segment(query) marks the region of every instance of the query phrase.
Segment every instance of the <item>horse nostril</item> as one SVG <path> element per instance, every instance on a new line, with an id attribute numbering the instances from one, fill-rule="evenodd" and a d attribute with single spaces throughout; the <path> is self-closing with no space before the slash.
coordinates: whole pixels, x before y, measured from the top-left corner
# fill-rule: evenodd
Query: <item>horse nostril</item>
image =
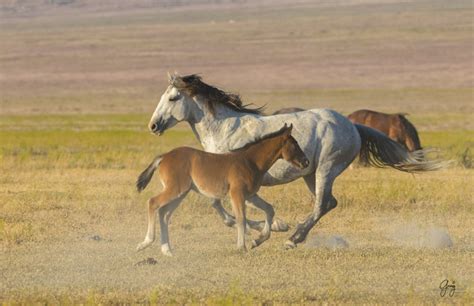
<path id="1" fill-rule="evenodd" d="M 154 132 L 157 130 L 158 126 L 155 122 L 154 124 L 151 125 L 151 130 Z"/>

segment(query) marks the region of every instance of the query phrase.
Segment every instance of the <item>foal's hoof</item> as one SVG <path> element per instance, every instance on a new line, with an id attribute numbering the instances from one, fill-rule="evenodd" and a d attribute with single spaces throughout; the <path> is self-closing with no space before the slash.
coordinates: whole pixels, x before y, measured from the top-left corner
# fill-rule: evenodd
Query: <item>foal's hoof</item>
<path id="1" fill-rule="evenodd" d="M 296 248 L 297 246 L 293 241 L 289 240 L 288 239 L 285 243 L 285 249 L 287 249 L 287 250 Z"/>
<path id="2" fill-rule="evenodd" d="M 142 250 L 148 247 L 152 244 L 152 241 L 145 241 L 141 243 L 137 246 L 136 250 L 137 252 Z"/>
<path id="3" fill-rule="evenodd" d="M 275 232 L 285 232 L 289 230 L 289 228 L 288 224 L 284 221 L 278 218 L 275 218 L 271 226 L 271 230 Z"/>

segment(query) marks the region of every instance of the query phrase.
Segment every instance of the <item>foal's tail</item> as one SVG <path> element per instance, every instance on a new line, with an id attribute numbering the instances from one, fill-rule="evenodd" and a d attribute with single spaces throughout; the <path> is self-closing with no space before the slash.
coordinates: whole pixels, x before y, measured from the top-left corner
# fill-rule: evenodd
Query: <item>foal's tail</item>
<path id="1" fill-rule="evenodd" d="M 153 176 L 154 173 L 156 169 L 159 165 L 162 159 L 162 155 L 156 157 L 153 161 L 139 176 L 136 183 L 137 191 L 140 192 L 145 189 L 148 184 Z"/>
<path id="2" fill-rule="evenodd" d="M 436 160 L 426 160 L 424 157 L 429 150 L 417 150 L 409 153 L 405 148 L 382 133 L 376 130 L 363 125 L 355 124 L 361 138 L 360 160 L 364 163 L 377 167 L 391 167 L 404 172 L 421 172 L 438 170 L 447 166 L 447 162 Z"/>

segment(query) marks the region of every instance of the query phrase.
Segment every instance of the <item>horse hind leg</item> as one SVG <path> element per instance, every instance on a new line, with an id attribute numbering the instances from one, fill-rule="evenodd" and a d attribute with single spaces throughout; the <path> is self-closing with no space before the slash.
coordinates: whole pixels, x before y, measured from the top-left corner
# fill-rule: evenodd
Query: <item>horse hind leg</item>
<path id="1" fill-rule="evenodd" d="M 331 179 L 326 179 L 318 182 L 316 186 L 316 196 L 314 209 L 312 213 L 305 219 L 303 223 L 298 224 L 294 233 L 285 244 L 287 248 L 294 248 L 298 244 L 305 240 L 309 232 L 320 219 L 324 215 L 337 205 L 337 203 L 331 192 L 332 192 L 332 183 L 333 183 Z M 329 204 L 332 202 L 334 204 Z"/>
<path id="2" fill-rule="evenodd" d="M 158 195 L 149 199 L 148 204 L 148 226 L 146 235 L 144 241 L 137 246 L 137 251 L 143 250 L 148 247 L 154 242 L 155 238 L 156 211 L 160 207 L 165 205 L 171 202 L 175 199 L 178 198 L 178 194 L 170 190 L 165 190 Z"/>
<path id="3" fill-rule="evenodd" d="M 317 169 L 316 173 L 304 177 L 305 182 L 309 189 L 315 196 L 315 202 L 313 211 L 303 222 L 298 224 L 294 233 L 285 244 L 286 248 L 295 248 L 297 244 L 303 242 L 306 238 L 309 232 L 320 219 L 326 214 L 337 206 L 337 201 L 332 194 L 332 187 L 335 179 L 347 166 L 346 162 L 333 166 L 331 165 L 325 166 L 324 169 L 330 169 L 327 171 Z"/>
<path id="4" fill-rule="evenodd" d="M 169 221 L 173 212 L 181 203 L 187 193 L 185 193 L 167 203 L 159 208 L 160 230 L 160 234 L 161 250 L 164 255 L 168 256 L 172 256 L 171 249 L 169 241 L 169 235 L 168 231 Z"/>

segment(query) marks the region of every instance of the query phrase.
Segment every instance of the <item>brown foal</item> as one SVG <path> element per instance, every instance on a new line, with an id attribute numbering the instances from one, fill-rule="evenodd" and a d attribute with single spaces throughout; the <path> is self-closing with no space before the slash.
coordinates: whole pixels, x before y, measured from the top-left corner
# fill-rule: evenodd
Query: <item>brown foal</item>
<path id="1" fill-rule="evenodd" d="M 265 174 L 277 160 L 281 158 L 302 169 L 309 165 L 309 161 L 295 139 L 291 135 L 292 127 L 285 124 L 283 128 L 241 148 L 225 154 L 214 154 L 187 147 L 180 147 L 156 158 L 139 177 L 137 181 L 137 188 L 139 192 L 147 186 L 157 168 L 164 189 L 159 195 L 151 198 L 148 203 L 148 230 L 144 241 L 138 245 L 137 250 L 141 250 L 151 245 L 155 238 L 155 232 L 156 210 L 158 209 L 160 223 L 161 247 L 163 254 L 171 256 L 168 233 L 168 225 L 171 214 L 179 205 L 189 191 L 193 190 L 213 199 L 222 199 L 229 193 L 235 215 L 238 235 L 237 244 L 239 249 L 246 250 L 245 241 L 246 220 L 245 207 L 245 201 L 251 198 L 258 192 Z M 268 239 L 271 233 L 270 229 L 275 211 L 271 205 L 263 203 L 256 207 L 266 212 L 265 225 L 258 238 L 252 242 L 252 247 L 256 247 Z"/>

